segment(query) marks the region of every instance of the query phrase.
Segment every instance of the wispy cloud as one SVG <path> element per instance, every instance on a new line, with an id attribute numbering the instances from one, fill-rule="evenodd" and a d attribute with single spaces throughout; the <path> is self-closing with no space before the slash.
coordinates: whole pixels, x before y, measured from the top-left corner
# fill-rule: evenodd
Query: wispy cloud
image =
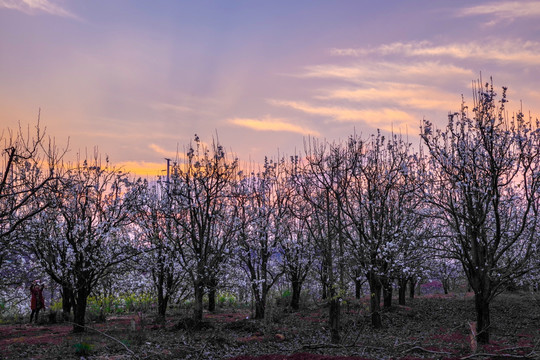
<path id="1" fill-rule="evenodd" d="M 5 8 L 20 11 L 26 14 L 33 15 L 41 13 L 46 13 L 52 15 L 76 19 L 80 19 L 78 16 L 49 0 L 0 0 L 0 8 Z"/>
<path id="2" fill-rule="evenodd" d="M 540 43 L 533 41 L 510 40 L 505 41 L 497 40 L 497 41 L 457 43 L 442 45 L 435 45 L 428 41 L 404 43 L 398 42 L 388 44 L 384 44 L 374 48 L 361 48 L 331 49 L 331 54 L 338 56 L 350 56 L 357 57 L 369 55 L 400 55 L 410 57 L 423 57 L 427 56 L 443 58 L 448 57 L 460 59 L 469 59 L 487 61 L 494 61 L 510 63 L 536 65 L 540 65 Z"/>
<path id="3" fill-rule="evenodd" d="M 174 159 L 178 156 L 178 152 L 176 151 L 172 151 L 164 149 L 158 145 L 156 144 L 150 144 L 149 147 L 152 150 L 156 153 L 166 158 L 170 158 Z"/>
<path id="4" fill-rule="evenodd" d="M 293 124 L 282 119 L 272 118 L 267 117 L 262 119 L 250 118 L 237 118 L 229 119 L 228 122 L 232 124 L 248 128 L 253 130 L 260 131 L 288 132 L 298 133 L 304 135 L 312 135 L 317 136 L 321 135 L 317 131 L 294 124 Z"/>
<path id="5" fill-rule="evenodd" d="M 406 112 L 398 109 L 389 108 L 361 109 L 333 106 L 316 106 L 303 102 L 280 100 L 269 100 L 270 103 L 276 106 L 288 107 L 308 114 L 330 118 L 336 121 L 347 122 L 361 121 L 376 128 L 380 128 L 386 130 L 390 130 L 393 126 L 400 127 L 409 124 L 417 124 L 418 120 Z"/>
<path id="6" fill-rule="evenodd" d="M 467 79 L 474 77 L 474 73 L 470 70 L 451 64 L 444 64 L 437 61 L 429 62 L 423 62 L 407 63 L 363 60 L 365 61 L 353 63 L 348 65 L 339 65 L 327 64 L 310 66 L 306 67 L 304 72 L 297 77 L 336 79 L 356 83 L 364 83 L 371 80 L 381 81 L 396 80 L 396 79 L 416 82 L 427 78 L 432 79 L 436 76 L 438 77 L 459 78 L 463 77 Z"/>
<path id="7" fill-rule="evenodd" d="M 376 103 L 397 105 L 401 107 L 405 107 L 417 109 L 426 109 L 435 110 L 446 109 L 451 110 L 460 99 L 455 94 L 440 90 L 432 86 L 408 83 L 384 82 L 371 83 L 368 87 L 348 89 L 337 89 L 327 90 L 325 95 L 315 97 L 320 100 L 342 100 L 351 101 L 359 103 L 367 103 L 376 104 Z"/>
<path id="8" fill-rule="evenodd" d="M 347 57 L 336 63 L 319 64 L 305 67 L 303 72 L 295 75 L 300 78 L 325 79 L 309 100 L 298 101 L 289 99 L 269 100 L 272 105 L 296 110 L 309 115 L 324 117 L 337 122 L 358 122 L 374 128 L 391 131 L 417 128 L 422 117 L 451 111 L 459 106 L 461 101 L 460 92 L 453 93 L 450 89 L 461 88 L 466 89 L 472 79 L 479 74 L 455 60 L 464 58 L 477 45 L 473 43 L 462 45 L 434 45 L 429 41 L 421 42 L 400 42 L 385 44 L 372 48 L 333 49 L 331 53 L 336 56 Z M 491 59 L 497 55 L 491 54 Z M 530 62 L 536 61 L 530 57 Z"/>
<path id="9" fill-rule="evenodd" d="M 171 104 L 169 103 L 153 103 L 149 105 L 154 110 L 167 112 L 182 113 L 194 112 L 195 110 L 187 106 Z"/>
<path id="10" fill-rule="evenodd" d="M 508 19 L 513 20 L 517 18 L 534 17 L 540 17 L 540 2 L 536 1 L 504 1 L 502 2 L 496 2 L 473 6 L 460 9 L 457 13 L 458 16 L 467 16 L 486 15 L 493 16 L 500 19 Z"/>

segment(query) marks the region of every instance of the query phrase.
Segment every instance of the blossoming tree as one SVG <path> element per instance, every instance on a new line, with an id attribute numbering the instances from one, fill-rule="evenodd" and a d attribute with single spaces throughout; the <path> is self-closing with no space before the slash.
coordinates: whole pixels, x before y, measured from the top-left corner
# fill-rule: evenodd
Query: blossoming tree
<path id="1" fill-rule="evenodd" d="M 488 343 L 490 331 L 490 301 L 504 290 L 506 285 L 531 270 L 530 258 L 534 252 L 539 221 L 540 173 L 540 133 L 539 122 L 528 119 L 520 112 L 510 119 L 506 115 L 506 87 L 498 103 L 492 83 L 483 84 L 479 81 L 474 88 L 475 92 L 473 107 L 470 111 L 463 103 L 460 113 L 449 114 L 448 125 L 445 130 L 435 130 L 429 121 L 424 121 L 422 137 L 429 151 L 431 167 L 431 181 L 424 194 L 430 205 L 437 210 L 436 217 L 446 225 L 447 234 L 444 245 L 448 255 L 460 261 L 475 295 L 475 304 L 477 319 L 477 338 L 480 343 Z"/>

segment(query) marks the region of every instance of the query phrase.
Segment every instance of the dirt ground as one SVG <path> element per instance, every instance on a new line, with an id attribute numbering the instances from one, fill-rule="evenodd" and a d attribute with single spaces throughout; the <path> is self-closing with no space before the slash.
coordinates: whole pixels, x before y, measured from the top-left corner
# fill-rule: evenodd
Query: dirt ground
<path id="1" fill-rule="evenodd" d="M 540 359 L 540 305 L 530 293 L 503 295 L 493 301 L 492 308 L 491 344 L 474 349 L 470 335 L 470 323 L 474 321 L 474 303 L 471 295 L 458 295 L 423 297 L 412 300 L 405 306 L 394 306 L 383 313 L 384 329 L 374 330 L 370 327 L 366 301 L 347 301 L 342 308 L 342 341 L 338 346 L 330 343 L 327 325 L 327 309 L 322 305 L 295 312 L 273 306 L 268 319 L 260 321 L 251 320 L 249 310 L 220 309 L 214 314 L 205 314 L 204 326 L 196 327 L 181 315 L 171 316 L 161 323 L 148 314 L 135 314 L 128 316 L 109 316 L 105 322 L 88 324 L 87 332 L 75 335 L 70 324 L 42 324 L 38 325 L 20 324 L 0 325 L 0 359 L 188 359 L 273 360 L 325 360 L 400 359 L 406 360 L 430 358 L 437 359 Z"/>

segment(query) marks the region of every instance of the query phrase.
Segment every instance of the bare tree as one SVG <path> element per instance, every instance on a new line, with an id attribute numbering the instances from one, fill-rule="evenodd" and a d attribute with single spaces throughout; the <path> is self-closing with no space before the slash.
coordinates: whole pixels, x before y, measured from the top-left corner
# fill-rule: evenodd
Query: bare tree
<path id="1" fill-rule="evenodd" d="M 488 343 L 490 331 L 490 302 L 498 294 L 504 290 L 505 286 L 531 270 L 530 258 L 533 253 L 538 229 L 540 174 L 540 134 L 539 123 L 525 118 L 521 112 L 509 120 L 505 111 L 506 91 L 504 87 L 498 105 L 492 83 L 483 85 L 480 79 L 473 89 L 475 95 L 471 118 L 468 114 L 468 108 L 463 104 L 460 113 L 450 114 L 447 128 L 443 131 L 434 129 L 430 122 L 424 121 L 422 136 L 429 150 L 431 166 L 431 182 L 424 195 L 431 205 L 438 210 L 437 216 L 445 225 L 450 235 L 441 243 L 448 256 L 460 261 L 475 295 L 475 305 L 477 317 L 477 338 L 480 343 Z"/>
<path id="2" fill-rule="evenodd" d="M 215 140 L 210 149 L 201 143 L 196 135 L 194 142 L 188 150 L 183 162 L 174 166 L 170 193 L 171 199 L 171 209 L 170 218 L 176 228 L 176 235 L 174 239 L 181 263 L 192 283 L 195 297 L 194 320 L 201 321 L 203 316 L 203 298 L 205 290 L 208 286 L 215 288 L 220 272 L 221 267 L 231 252 L 230 246 L 234 236 L 234 232 L 232 207 L 230 203 L 231 188 L 238 174 L 238 165 L 237 160 L 229 161 L 222 146 Z"/>
<path id="3" fill-rule="evenodd" d="M 0 140 L 4 144 L 0 162 L 1 166 L 0 171 L 0 270 L 2 267 L 3 261 L 6 257 L 11 256 L 16 247 L 16 242 L 12 236 L 19 226 L 49 206 L 50 202 L 37 201 L 55 175 L 55 170 L 65 151 L 57 148 L 53 140 L 46 138 L 45 133 L 40 127 L 38 115 L 38 121 L 32 134 L 29 127 L 25 132 L 21 126 L 17 130 L 5 129 L 0 136 Z"/>

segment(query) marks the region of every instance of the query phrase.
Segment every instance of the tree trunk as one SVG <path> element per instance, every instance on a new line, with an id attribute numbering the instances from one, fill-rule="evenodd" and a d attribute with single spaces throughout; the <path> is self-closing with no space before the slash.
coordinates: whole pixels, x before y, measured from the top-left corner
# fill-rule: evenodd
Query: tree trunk
<path id="1" fill-rule="evenodd" d="M 204 286 L 203 282 L 199 280 L 195 283 L 194 290 L 195 299 L 194 310 L 193 319 L 197 322 L 201 322 L 203 318 L 203 304 L 204 290 Z"/>
<path id="2" fill-rule="evenodd" d="M 387 309 L 391 308 L 392 302 L 392 297 L 393 293 L 392 282 L 390 279 L 385 278 L 382 282 L 383 286 L 382 288 L 383 292 L 383 306 L 386 310 Z"/>
<path id="3" fill-rule="evenodd" d="M 72 305 L 73 291 L 69 288 L 67 286 L 63 286 L 62 289 L 62 319 L 65 321 L 69 321 L 71 312 Z"/>
<path id="4" fill-rule="evenodd" d="M 478 343 L 483 344 L 488 344 L 490 337 L 490 316 L 489 301 L 485 299 L 482 293 L 475 293 L 475 306 L 477 318 L 477 339 Z"/>
<path id="5" fill-rule="evenodd" d="M 77 292 L 76 301 L 74 305 L 74 318 L 73 333 L 80 333 L 85 331 L 85 317 L 87 302 L 88 292 L 83 288 Z"/>
<path id="6" fill-rule="evenodd" d="M 255 311 L 253 315 L 254 319 L 264 319 L 265 314 L 266 296 L 264 286 L 259 284 L 255 281 L 252 280 L 252 289 L 253 299 L 255 302 Z"/>
<path id="7" fill-rule="evenodd" d="M 444 293 L 446 296 L 449 293 L 450 281 L 449 279 L 443 279 L 442 282 Z"/>
<path id="8" fill-rule="evenodd" d="M 164 319 L 165 319 L 167 307 L 168 306 L 169 296 L 167 295 L 164 296 L 162 295 L 160 300 L 158 295 L 158 314 L 159 318 Z"/>
<path id="9" fill-rule="evenodd" d="M 298 279 L 294 279 L 291 283 L 292 291 L 291 301 L 290 305 L 293 310 L 298 310 L 299 308 L 301 290 L 302 286 L 302 282 Z"/>
<path id="10" fill-rule="evenodd" d="M 406 295 L 407 279 L 405 278 L 400 278 L 398 281 L 398 287 L 399 285 L 398 294 L 398 298 L 399 305 L 406 305 Z"/>
<path id="11" fill-rule="evenodd" d="M 216 295 L 218 283 L 218 281 L 216 277 L 212 276 L 208 284 L 208 310 L 213 313 L 216 309 Z"/>
<path id="12" fill-rule="evenodd" d="M 322 267 L 320 275 L 320 279 L 322 287 L 322 299 L 325 300 L 328 298 L 330 290 L 329 289 L 329 282 L 328 265 L 326 264 L 326 260 L 324 261 L 323 262 Z M 332 285 L 331 283 L 330 286 Z"/>
<path id="13" fill-rule="evenodd" d="M 213 286 L 208 289 L 208 309 L 210 312 L 214 312 L 216 309 L 216 288 L 217 287 Z"/>
<path id="14" fill-rule="evenodd" d="M 323 281 L 322 284 L 322 300 L 326 300 L 328 296 L 327 293 L 327 285 L 325 281 Z"/>
<path id="15" fill-rule="evenodd" d="M 361 280 L 357 278 L 354 282 L 355 282 L 355 297 L 356 299 L 360 299 L 362 294 L 362 282 Z"/>
<path id="16" fill-rule="evenodd" d="M 415 279 L 411 277 L 409 281 L 410 281 L 409 286 L 409 295 L 410 299 L 414 299 L 415 295 L 416 280 Z"/>
<path id="17" fill-rule="evenodd" d="M 370 289 L 370 304 L 371 320 L 373 328 L 378 329 L 382 328 L 382 321 L 380 311 L 380 304 L 381 290 L 382 286 L 379 277 L 373 272 L 368 273 L 368 278 Z"/>
<path id="18" fill-rule="evenodd" d="M 255 319 L 264 319 L 265 314 L 266 300 L 266 299 L 261 298 L 257 298 L 255 302 Z"/>
<path id="19" fill-rule="evenodd" d="M 332 296 L 332 299 L 330 300 L 329 317 L 331 337 L 331 342 L 334 344 L 338 344 L 340 341 L 340 335 L 339 331 L 340 323 L 340 301 L 336 296 Z"/>
<path id="20" fill-rule="evenodd" d="M 156 285 L 157 289 L 158 303 L 158 316 L 164 318 L 165 316 L 167 304 L 165 299 L 166 297 L 164 293 L 164 281 L 163 276 L 158 276 L 158 280 Z"/>

